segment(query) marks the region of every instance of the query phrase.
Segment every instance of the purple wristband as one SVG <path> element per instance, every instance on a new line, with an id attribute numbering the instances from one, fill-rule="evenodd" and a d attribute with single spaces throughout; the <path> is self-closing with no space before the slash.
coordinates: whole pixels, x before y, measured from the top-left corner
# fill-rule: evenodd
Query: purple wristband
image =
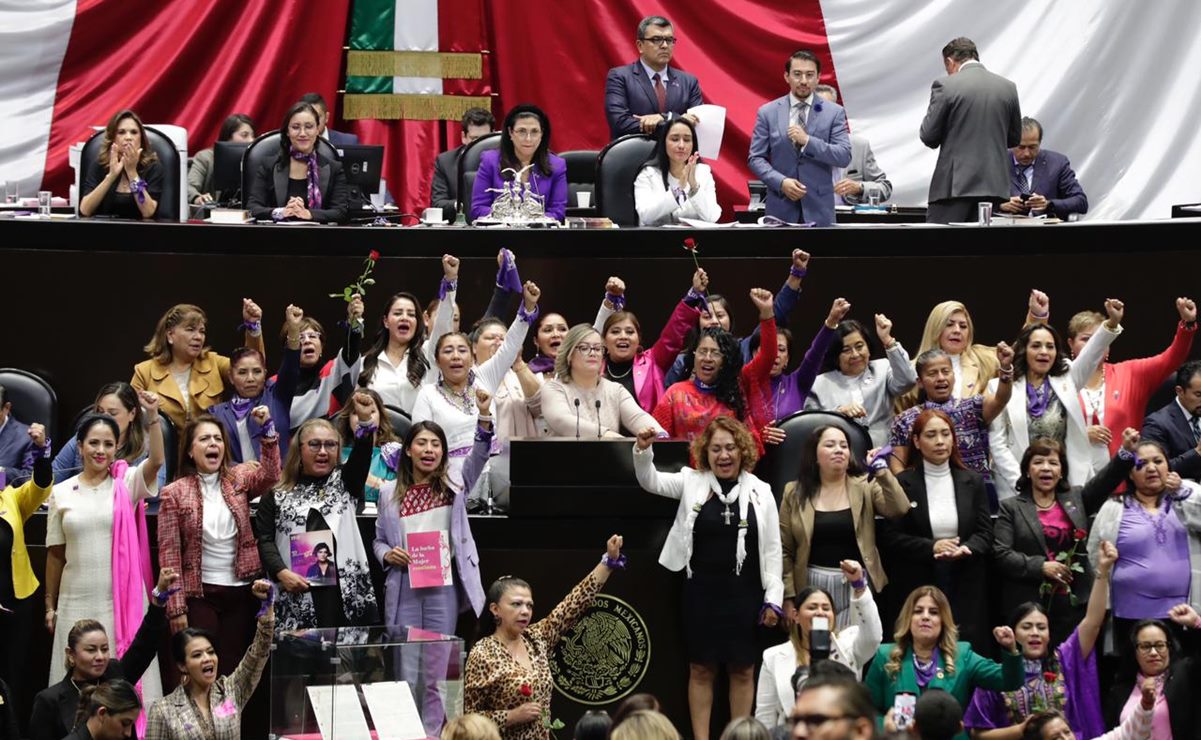
<path id="1" fill-rule="evenodd" d="M 794 265 L 790 267 L 790 276 L 798 278 L 798 279 L 803 278 L 807 275 L 807 268 L 798 268 Z"/>
<path id="2" fill-rule="evenodd" d="M 538 318 L 541 307 L 536 304 L 532 312 L 527 312 L 525 308 L 524 299 L 518 309 L 517 316 L 528 324 L 534 323 Z"/>
<path id="3" fill-rule="evenodd" d="M 272 606 L 276 592 L 274 584 L 269 584 L 267 596 L 260 607 L 256 614 L 256 619 L 263 617 Z"/>
<path id="4" fill-rule="evenodd" d="M 130 184 L 130 190 L 139 205 L 145 204 L 147 184 L 146 181 L 139 177 L 136 177 Z"/>
<path id="5" fill-rule="evenodd" d="M 450 280 L 444 277 L 440 282 L 438 294 L 439 296 L 439 300 L 445 300 L 448 293 L 451 292 L 457 292 L 457 280 Z"/>
<path id="6" fill-rule="evenodd" d="M 850 582 L 850 584 L 854 590 L 861 590 L 867 588 L 867 583 L 866 578 L 861 576 L 860 578 Z"/>
<path id="7" fill-rule="evenodd" d="M 269 438 L 276 438 L 278 435 L 273 419 L 269 419 L 262 427 L 264 437 Z"/>
<path id="8" fill-rule="evenodd" d="M 759 615 L 759 623 L 763 622 L 765 615 L 770 611 L 775 613 L 779 619 L 783 617 L 783 612 L 780 607 L 770 603 L 765 603 L 761 608 Z"/>
<path id="9" fill-rule="evenodd" d="M 354 438 L 357 440 L 369 435 L 374 435 L 378 429 L 378 425 L 367 423 L 369 424 L 361 424 L 357 426 L 354 432 Z"/>
<path id="10" fill-rule="evenodd" d="M 604 300 L 609 302 L 613 306 L 615 311 L 618 312 L 623 311 L 626 304 L 626 300 L 624 296 L 606 292 Z"/>
<path id="11" fill-rule="evenodd" d="M 251 333 L 253 335 L 257 335 L 261 333 L 261 322 L 257 321 L 245 321 L 241 324 L 240 328 Z"/>
<path id="12" fill-rule="evenodd" d="M 705 302 L 705 295 L 694 288 L 690 288 L 686 294 L 683 300 L 685 304 L 693 307 L 697 307 Z"/>
<path id="13" fill-rule="evenodd" d="M 616 559 L 612 559 L 606 553 L 602 558 L 601 562 L 611 569 L 625 569 L 628 563 L 627 556 L 623 553 Z"/>

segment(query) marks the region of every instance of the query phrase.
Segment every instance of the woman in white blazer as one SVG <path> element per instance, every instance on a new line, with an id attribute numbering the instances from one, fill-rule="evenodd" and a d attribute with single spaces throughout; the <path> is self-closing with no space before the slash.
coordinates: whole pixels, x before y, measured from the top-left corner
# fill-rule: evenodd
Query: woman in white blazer
<path id="1" fill-rule="evenodd" d="M 717 202 L 715 181 L 708 165 L 699 162 L 698 144 L 695 129 L 690 121 L 680 118 L 664 127 L 651 161 L 639 172 L 634 185 L 635 204 L 640 226 L 657 226 L 678 223 L 682 217 L 715 223 L 721 218 L 721 209 Z"/>
<path id="2" fill-rule="evenodd" d="M 1067 346 L 1054 328 L 1045 324 L 1028 324 L 1019 335 L 1014 345 L 1015 377 L 1011 397 L 1004 411 L 992 421 L 989 433 L 998 498 L 1002 500 L 1017 495 L 1016 485 L 1021 472 L 1018 462 L 1032 439 L 1042 437 L 1054 439 L 1064 445 L 1069 463 L 1069 484 L 1073 487 L 1082 486 L 1109 462 L 1107 444 L 1089 442 L 1086 420 L 1079 399 L 1079 389 L 1085 386 L 1106 355 L 1109 347 L 1120 333 L 1124 307 L 1120 300 L 1110 299 L 1104 303 L 1108 318 L 1093 335 L 1074 361 L 1070 357 Z M 998 380 L 994 378 L 988 385 L 989 394 L 997 392 Z"/>
<path id="3" fill-rule="evenodd" d="M 883 636 L 881 619 L 866 578 L 862 565 L 852 560 L 845 560 L 840 565 L 844 578 L 852 585 L 853 593 L 850 603 L 850 626 L 838 632 L 835 627 L 837 615 L 830 595 L 818 587 L 805 587 L 795 598 L 796 618 L 789 631 L 789 641 L 765 650 L 757 686 L 755 718 L 769 728 L 779 726 L 786 721 L 795 703 L 795 697 L 804 679 L 793 682 L 793 676 L 802 666 L 807 677 L 810 664 L 809 637 L 814 617 L 825 617 L 830 625 L 830 650 L 829 659 L 846 666 L 859 675 L 872 658 L 882 642 Z"/>
<path id="4" fill-rule="evenodd" d="M 661 473 L 654 467 L 651 446 L 658 431 L 651 426 L 639 432 L 633 453 L 634 471 L 643 490 L 680 501 L 676 516 L 660 556 L 660 564 L 670 570 L 687 572 L 684 588 L 684 633 L 690 665 L 689 696 L 693 738 L 707 740 L 713 699 L 713 684 L 719 666 L 725 665 L 729 679 L 730 717 L 747 716 L 753 707 L 757 625 L 775 626 L 780 618 L 783 592 L 781 539 L 775 500 L 769 485 L 751 473 L 758 457 L 755 440 L 739 421 L 725 416 L 715 418 L 692 443 L 692 455 L 698 469 L 685 467 L 678 473 Z"/>

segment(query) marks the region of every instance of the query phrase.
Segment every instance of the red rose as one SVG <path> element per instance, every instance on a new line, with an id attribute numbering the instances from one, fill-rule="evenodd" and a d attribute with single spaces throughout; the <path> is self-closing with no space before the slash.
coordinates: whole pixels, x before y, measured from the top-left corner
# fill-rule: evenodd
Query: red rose
<path id="1" fill-rule="evenodd" d="M 369 259 L 376 262 L 380 257 L 380 253 L 375 250 L 371 250 L 369 254 Z"/>
<path id="2" fill-rule="evenodd" d="M 520 688 L 521 694 L 526 697 L 531 697 L 533 692 L 531 686 L 527 683 L 523 683 Z"/>
<path id="3" fill-rule="evenodd" d="M 696 242 L 693 238 L 689 237 L 684 240 L 683 245 L 684 248 L 689 251 L 694 252 L 697 250 L 697 246 Z"/>
<path id="4" fill-rule="evenodd" d="M 1076 541 L 1086 540 L 1088 536 L 1088 532 L 1082 529 L 1074 529 L 1073 536 Z"/>
<path id="5" fill-rule="evenodd" d="M 1056 681 L 1057 677 L 1056 672 L 1048 671 L 1043 674 L 1044 681 L 1048 683 L 1052 683 Z"/>

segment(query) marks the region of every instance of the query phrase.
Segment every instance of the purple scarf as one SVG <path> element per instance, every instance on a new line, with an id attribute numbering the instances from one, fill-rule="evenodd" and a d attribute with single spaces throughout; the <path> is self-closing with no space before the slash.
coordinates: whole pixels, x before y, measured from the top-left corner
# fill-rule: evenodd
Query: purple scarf
<path id="1" fill-rule="evenodd" d="M 531 372 L 538 374 L 543 374 L 554 369 L 555 360 L 540 353 L 529 361 L 528 366 Z"/>
<path id="2" fill-rule="evenodd" d="M 941 655 L 937 645 L 932 652 L 931 659 L 928 667 L 923 668 L 919 663 L 915 651 L 912 657 L 916 681 L 919 686 L 924 689 L 941 669 L 940 664 Z"/>
<path id="3" fill-rule="evenodd" d="M 257 399 L 234 397 L 228 402 L 236 420 L 240 421 L 244 419 L 254 407 Z"/>
<path id="4" fill-rule="evenodd" d="M 322 209 L 322 198 L 319 186 L 319 169 L 316 149 L 306 155 L 291 147 L 290 152 L 291 158 L 297 161 L 305 162 L 307 167 L 307 203 L 309 209 Z"/>

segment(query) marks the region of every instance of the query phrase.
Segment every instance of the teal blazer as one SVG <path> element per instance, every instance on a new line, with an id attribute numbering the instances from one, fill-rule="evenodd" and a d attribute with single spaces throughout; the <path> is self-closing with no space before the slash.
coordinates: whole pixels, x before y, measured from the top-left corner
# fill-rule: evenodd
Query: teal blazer
<path id="1" fill-rule="evenodd" d="M 1021 687 L 1025 678 L 1025 668 L 1021 653 L 1005 653 L 1002 662 L 998 663 L 974 653 L 969 642 L 958 642 L 954 674 L 949 674 L 942 670 L 944 665 L 940 656 L 939 671 L 926 687 L 945 690 L 957 700 L 961 707 L 967 708 L 976 687 L 997 691 L 1011 691 Z M 865 682 L 871 694 L 873 703 L 882 716 L 893 707 L 896 693 L 908 692 L 920 697 L 922 692 L 917 683 L 914 669 L 912 647 L 903 656 L 899 673 L 894 678 L 884 669 L 895 643 L 881 645 L 869 670 Z M 967 734 L 960 734 L 959 738 L 967 738 Z"/>

